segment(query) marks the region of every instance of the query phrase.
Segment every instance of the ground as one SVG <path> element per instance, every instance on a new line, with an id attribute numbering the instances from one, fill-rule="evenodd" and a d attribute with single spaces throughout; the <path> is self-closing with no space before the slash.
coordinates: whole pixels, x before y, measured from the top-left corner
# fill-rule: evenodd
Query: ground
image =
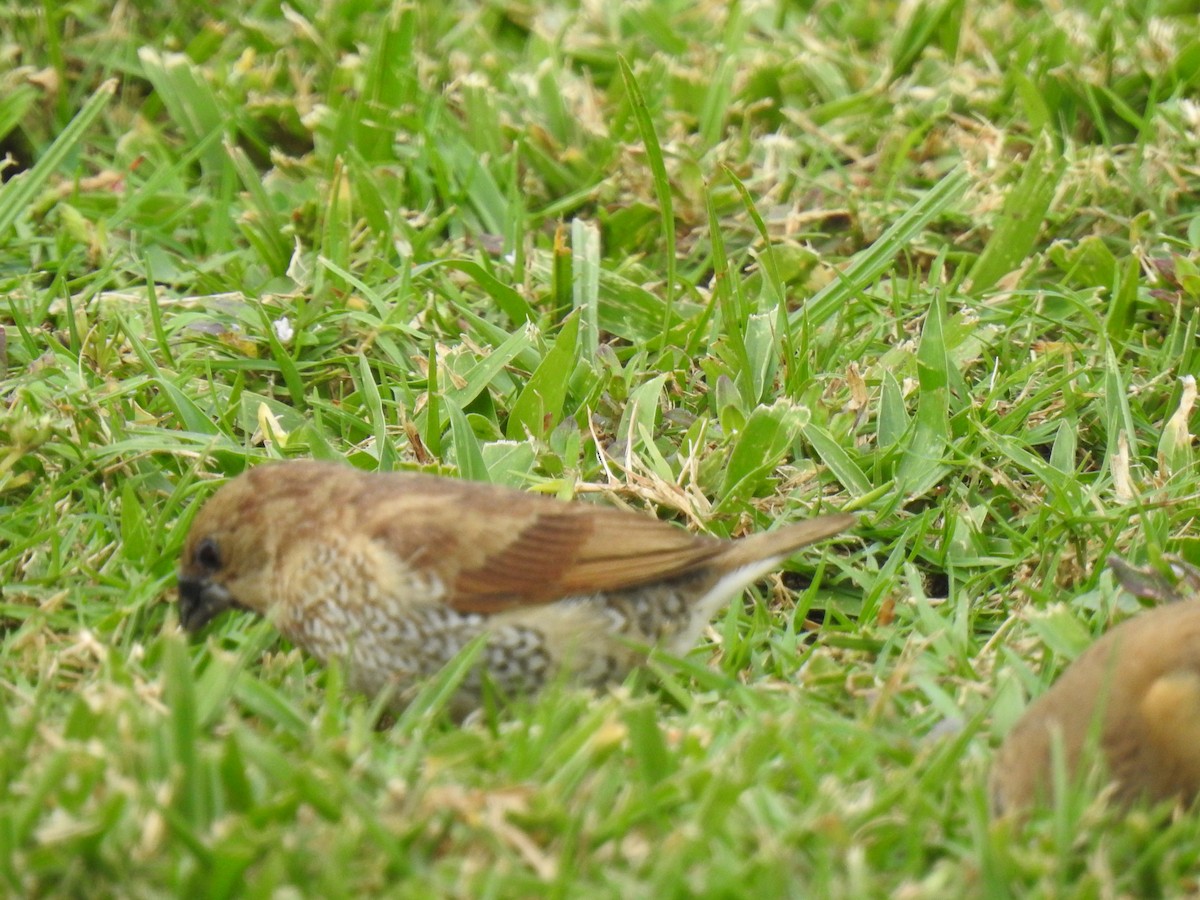
<path id="1" fill-rule="evenodd" d="M 20 896 L 765 896 L 1170 895 L 1200 891 L 1197 817 L 1148 808 L 1121 815 L 1083 789 L 1018 825 L 989 820 L 986 771 L 1000 735 L 1093 636 L 1138 610 L 1103 565 L 1110 552 L 1156 568 L 1167 552 L 1200 562 L 1194 529 L 1200 486 L 1189 429 L 1200 315 L 1200 11 L 1191 0 L 1004 2 L 394 3 L 381 0 L 9 3 L 0 3 L 0 147 L 6 155 L 0 221 L 0 892 Z M 418 468 L 640 509 L 724 537 L 839 508 L 860 513 L 853 535 L 803 554 L 715 622 L 698 648 L 599 696 L 567 687 L 457 726 L 443 710 L 453 670 L 385 729 L 375 709 L 253 619 L 229 616 L 193 643 L 176 628 L 173 575 L 188 521 L 219 480 L 265 458 L 345 458 L 367 468 Z"/>

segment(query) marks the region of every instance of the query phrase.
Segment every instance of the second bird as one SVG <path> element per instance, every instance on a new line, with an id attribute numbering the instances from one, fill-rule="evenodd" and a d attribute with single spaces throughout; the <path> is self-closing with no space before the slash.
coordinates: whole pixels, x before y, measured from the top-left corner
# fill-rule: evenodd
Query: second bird
<path id="1" fill-rule="evenodd" d="M 346 465 L 299 461 L 259 466 L 223 485 L 197 514 L 186 541 L 179 576 L 180 622 L 194 632 L 226 608 L 238 608 L 265 615 L 292 641 L 323 661 L 340 658 L 355 688 L 370 695 L 391 690 L 394 708 L 406 704 L 420 680 L 438 671 L 475 637 L 487 633 L 482 663 L 492 684 L 504 694 L 529 693 L 561 674 L 593 687 L 619 680 L 645 657 L 641 646 L 658 646 L 679 656 L 691 649 L 710 618 L 745 588 L 806 545 L 845 530 L 855 521 L 851 514 L 826 515 L 734 541 L 696 535 L 645 515 L 583 503 L 564 503 L 510 489 L 425 475 L 368 473 Z M 480 705 L 482 681 L 477 672 L 465 681 L 452 707 L 460 714 Z"/>
<path id="2" fill-rule="evenodd" d="M 1174 800 L 1191 805 L 1200 795 L 1200 602 L 1192 598 L 1145 611 L 1113 628 L 1081 654 L 1046 693 L 1033 702 L 1003 742 L 991 774 L 992 802 L 997 813 L 1017 812 L 1054 799 L 1056 771 L 1079 780 L 1090 766 L 1099 762 L 1115 784 L 1113 798 L 1126 806 L 1142 798 L 1152 801 Z"/>

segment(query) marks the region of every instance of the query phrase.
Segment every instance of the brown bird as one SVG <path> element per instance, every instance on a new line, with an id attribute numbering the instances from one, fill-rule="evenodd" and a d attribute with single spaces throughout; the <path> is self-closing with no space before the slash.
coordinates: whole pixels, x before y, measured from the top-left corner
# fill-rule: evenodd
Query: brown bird
<path id="1" fill-rule="evenodd" d="M 394 707 L 403 706 L 421 679 L 438 671 L 478 634 L 487 633 L 481 661 L 491 683 L 506 695 L 534 691 L 559 673 L 594 687 L 620 679 L 644 657 L 644 646 L 659 646 L 677 655 L 689 651 L 716 610 L 805 545 L 847 529 L 855 520 L 849 513 L 824 516 L 734 541 L 695 535 L 651 517 L 584 503 L 564 503 L 507 488 L 411 473 L 372 474 L 342 464 L 298 461 L 258 466 L 222 486 L 196 515 L 185 544 L 179 576 L 180 623 L 193 633 L 227 607 L 265 614 L 287 638 L 323 661 L 341 658 L 356 689 L 371 695 L 391 690 Z M 452 707 L 463 713 L 480 704 L 482 681 L 477 672 L 465 681 Z"/>
<path id="2" fill-rule="evenodd" d="M 1114 783 L 1114 800 L 1123 806 L 1142 798 L 1152 801 L 1175 799 L 1189 804 L 1200 792 L 1200 603 L 1193 600 L 1159 607 L 1138 614 L 1109 631 L 1078 657 L 1047 692 L 1033 702 L 1003 742 L 991 772 L 991 796 L 997 813 L 1021 810 L 1052 799 L 1055 747 L 1058 743 L 1066 771 L 1073 780 L 1079 778 L 1097 761 Z"/>

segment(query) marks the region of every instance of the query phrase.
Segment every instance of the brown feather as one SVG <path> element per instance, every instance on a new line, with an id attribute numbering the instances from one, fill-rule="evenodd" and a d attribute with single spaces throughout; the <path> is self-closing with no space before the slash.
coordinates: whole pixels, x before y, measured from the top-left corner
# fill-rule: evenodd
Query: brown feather
<path id="1" fill-rule="evenodd" d="M 525 528 L 512 535 L 476 566 L 463 570 L 453 582 L 447 604 L 462 612 L 495 613 L 514 606 L 549 602 L 571 596 L 584 596 L 689 574 L 718 555 L 723 545 L 715 539 L 695 535 L 650 517 L 642 517 L 601 507 L 582 507 L 588 515 L 580 515 L 572 505 L 558 512 L 551 507 L 533 518 Z"/>
<path id="2" fill-rule="evenodd" d="M 562 514 L 547 510 L 477 566 L 459 572 L 446 603 L 460 612 L 496 613 L 509 608 L 622 589 L 692 575 L 708 569 L 728 571 L 768 558 L 785 557 L 805 545 L 845 530 L 855 521 L 852 515 L 840 514 L 816 518 L 730 543 L 702 535 L 696 535 L 659 520 L 607 508 L 567 506 Z M 582 508 L 586 515 L 575 513 Z"/>

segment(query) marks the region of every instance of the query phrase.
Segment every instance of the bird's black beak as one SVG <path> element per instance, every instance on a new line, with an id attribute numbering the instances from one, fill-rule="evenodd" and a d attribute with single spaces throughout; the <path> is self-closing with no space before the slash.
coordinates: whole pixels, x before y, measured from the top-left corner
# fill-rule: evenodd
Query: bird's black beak
<path id="1" fill-rule="evenodd" d="M 186 631 L 194 634 L 204 627 L 212 618 L 235 605 L 232 597 L 226 588 L 206 579 L 194 578 L 180 575 L 178 583 L 179 597 L 179 620 Z"/>

